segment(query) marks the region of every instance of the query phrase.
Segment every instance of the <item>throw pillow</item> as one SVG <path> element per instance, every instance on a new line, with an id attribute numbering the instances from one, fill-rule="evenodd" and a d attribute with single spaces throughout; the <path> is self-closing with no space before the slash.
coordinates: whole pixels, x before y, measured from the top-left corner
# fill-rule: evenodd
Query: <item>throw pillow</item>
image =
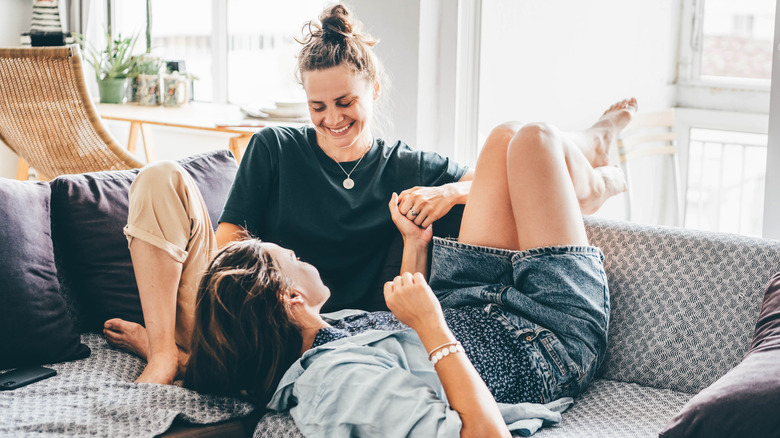
<path id="1" fill-rule="evenodd" d="M 80 338 L 67 312 L 65 300 L 60 296 L 51 238 L 49 210 L 50 190 L 48 183 L 23 182 L 0 178 L 0 266 L 0 369 L 57 362 L 82 358 L 89 356 L 90 350 L 80 342 Z"/>
<path id="2" fill-rule="evenodd" d="M 124 171 L 110 171 L 61 176 L 52 181 L 52 224 L 54 247 L 60 269 L 83 313 L 82 325 L 85 329 L 100 331 L 105 320 L 116 317 L 143 324 L 142 312 L 127 242 L 122 230 L 127 221 L 129 188 L 139 170 Z M 236 172 L 237 165 L 231 153 L 225 149 L 192 156 L 178 161 L 196 182 L 207 206 L 212 223 L 215 227 Z"/>
<path id="3" fill-rule="evenodd" d="M 771 279 L 765 294 L 750 349 L 740 364 L 710 386 L 692 398 L 666 426 L 660 436 L 664 438 L 683 437 L 776 437 L 780 431 L 780 415 L 777 415 L 777 409 L 780 404 L 780 272 Z"/>

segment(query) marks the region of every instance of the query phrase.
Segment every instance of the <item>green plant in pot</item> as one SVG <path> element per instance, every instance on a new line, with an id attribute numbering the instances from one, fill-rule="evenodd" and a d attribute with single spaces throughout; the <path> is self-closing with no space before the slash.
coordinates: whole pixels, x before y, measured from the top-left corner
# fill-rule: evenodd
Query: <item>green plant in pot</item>
<path id="1" fill-rule="evenodd" d="M 124 103 L 127 74 L 134 65 L 136 61 L 133 51 L 137 40 L 137 35 L 123 38 L 120 33 L 114 40 L 107 33 L 106 38 L 107 42 L 105 49 L 99 50 L 84 40 L 83 35 L 77 35 L 77 40 L 84 49 L 95 71 L 99 90 L 101 103 Z"/>

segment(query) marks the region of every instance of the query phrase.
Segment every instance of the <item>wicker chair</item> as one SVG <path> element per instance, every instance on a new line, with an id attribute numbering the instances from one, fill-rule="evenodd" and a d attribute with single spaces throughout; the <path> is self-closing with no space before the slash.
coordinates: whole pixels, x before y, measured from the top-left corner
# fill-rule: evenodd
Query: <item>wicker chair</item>
<path id="1" fill-rule="evenodd" d="M 143 165 L 118 144 L 104 126 L 87 91 L 78 46 L 0 49 L 0 139 L 20 157 L 17 179 L 27 179 L 28 163 L 37 171 L 39 179 L 49 179 L 60 175 L 105 170 L 117 170 L 137 168 Z"/>

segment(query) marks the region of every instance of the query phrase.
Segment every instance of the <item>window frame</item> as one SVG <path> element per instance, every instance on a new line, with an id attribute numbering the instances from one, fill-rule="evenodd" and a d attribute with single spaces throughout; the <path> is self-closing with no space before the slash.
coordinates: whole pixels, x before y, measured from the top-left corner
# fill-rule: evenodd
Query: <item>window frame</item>
<path id="1" fill-rule="evenodd" d="M 456 114 L 454 156 L 454 160 L 475 167 L 481 146 L 478 137 L 480 62 L 481 46 L 482 0 L 458 0 L 458 7 L 456 79 Z"/>
<path id="2" fill-rule="evenodd" d="M 764 80 L 741 78 L 726 78 L 701 75 L 701 53 L 702 47 L 705 0 L 682 0 L 680 22 L 680 31 L 676 87 L 677 103 L 675 132 L 679 147 L 681 192 L 684 201 L 688 187 L 689 147 L 690 133 L 691 128 L 713 129 L 763 134 L 769 134 L 770 92 L 773 80 Z M 776 196 L 770 184 L 772 145 L 772 139 L 768 136 L 767 164 L 764 211 L 764 237 L 768 236 L 766 217 L 770 200 Z M 775 47 L 778 42 L 776 37 L 773 46 L 773 58 L 776 58 Z M 683 214 L 686 214 L 687 202 L 683 202 Z M 778 75 L 773 68 L 773 76 Z M 773 60 L 774 67 L 777 61 Z M 777 33 L 777 20 L 775 27 Z"/>
<path id="3" fill-rule="evenodd" d="M 682 0 L 680 35 L 678 53 L 677 103 L 679 107 L 768 114 L 771 80 L 740 78 L 730 78 L 701 75 L 701 61 L 705 0 Z"/>
<path id="4" fill-rule="evenodd" d="M 212 91 L 212 103 L 224 104 L 229 103 L 227 98 L 228 94 L 228 22 L 227 13 L 229 0 L 222 1 L 216 0 L 211 0 L 212 6 L 212 74 L 213 78 Z"/>

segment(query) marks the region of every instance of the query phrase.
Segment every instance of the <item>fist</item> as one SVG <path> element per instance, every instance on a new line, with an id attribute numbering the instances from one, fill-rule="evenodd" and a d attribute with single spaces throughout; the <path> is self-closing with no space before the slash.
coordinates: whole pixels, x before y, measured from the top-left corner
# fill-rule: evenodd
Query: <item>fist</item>
<path id="1" fill-rule="evenodd" d="M 412 274 L 407 272 L 397 277 L 391 282 L 385 283 L 384 290 L 385 299 L 388 307 L 399 320 L 418 331 L 427 327 L 441 325 L 443 321 L 443 315 L 440 303 L 434 294 L 421 273 Z"/>

